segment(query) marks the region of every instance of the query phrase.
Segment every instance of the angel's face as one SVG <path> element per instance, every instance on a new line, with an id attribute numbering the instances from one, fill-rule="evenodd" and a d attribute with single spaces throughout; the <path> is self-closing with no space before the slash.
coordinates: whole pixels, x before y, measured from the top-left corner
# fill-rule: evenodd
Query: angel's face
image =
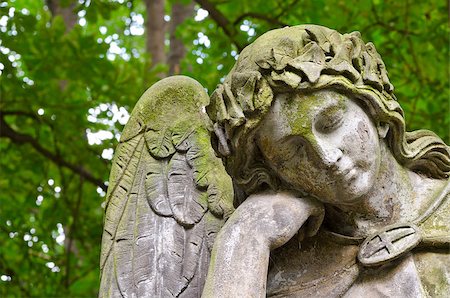
<path id="1" fill-rule="evenodd" d="M 367 193 L 374 184 L 380 168 L 380 147 L 378 133 L 371 119 L 360 106 L 347 96 L 331 90 L 321 90 L 313 93 L 300 95 L 282 94 L 277 96 L 270 111 L 261 123 L 258 134 L 258 146 L 271 167 L 290 187 L 306 192 L 325 202 L 336 204 L 352 204 Z"/>

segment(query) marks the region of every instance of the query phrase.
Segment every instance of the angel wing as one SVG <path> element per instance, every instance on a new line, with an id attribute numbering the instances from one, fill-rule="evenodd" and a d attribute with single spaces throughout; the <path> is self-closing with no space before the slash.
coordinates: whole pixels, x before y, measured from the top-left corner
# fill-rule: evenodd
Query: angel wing
<path id="1" fill-rule="evenodd" d="M 101 257 L 101 281 L 99 297 L 200 297 L 208 269 L 212 245 L 215 235 L 233 210 L 233 188 L 231 179 L 210 145 L 209 120 L 202 110 L 210 101 L 204 89 L 197 81 L 182 75 L 161 80 L 146 91 L 137 103 L 125 128 L 114 157 L 107 194 Z"/>

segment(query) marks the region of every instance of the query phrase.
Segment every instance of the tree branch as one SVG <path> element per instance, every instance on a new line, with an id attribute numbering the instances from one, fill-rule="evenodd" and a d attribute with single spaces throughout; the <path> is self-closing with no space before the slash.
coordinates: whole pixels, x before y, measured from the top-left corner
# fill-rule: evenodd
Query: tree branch
<path id="1" fill-rule="evenodd" d="M 232 42 L 237 48 L 239 52 L 243 50 L 244 46 L 240 44 L 238 40 L 236 38 L 236 31 L 235 29 L 227 18 L 211 3 L 207 0 L 195 0 L 203 9 L 207 10 L 209 14 L 211 17 L 230 39 Z"/>
<path id="2" fill-rule="evenodd" d="M 43 147 L 37 140 L 32 137 L 28 135 L 17 132 L 12 129 L 5 120 L 3 112 L 0 111 L 0 137 L 5 137 L 18 144 L 29 144 L 37 151 L 45 157 L 51 160 L 56 164 L 71 170 L 85 179 L 90 182 L 106 191 L 107 187 L 101 179 L 95 177 L 85 169 L 81 166 L 78 166 L 70 163 L 61 158 L 61 156 L 55 154 Z"/>
<path id="3" fill-rule="evenodd" d="M 259 19 L 263 20 L 271 24 L 278 25 L 284 27 L 284 26 L 288 26 L 287 24 L 280 21 L 276 18 L 270 17 L 269 16 L 253 12 L 248 12 L 241 15 L 235 20 L 233 24 L 236 25 L 240 24 L 240 22 L 246 18 L 251 17 L 249 18 Z"/>
<path id="4" fill-rule="evenodd" d="M 38 120 L 39 120 L 37 116 L 34 114 L 29 112 L 21 111 L 1 111 L 2 115 L 8 115 L 23 116 L 31 118 Z"/>

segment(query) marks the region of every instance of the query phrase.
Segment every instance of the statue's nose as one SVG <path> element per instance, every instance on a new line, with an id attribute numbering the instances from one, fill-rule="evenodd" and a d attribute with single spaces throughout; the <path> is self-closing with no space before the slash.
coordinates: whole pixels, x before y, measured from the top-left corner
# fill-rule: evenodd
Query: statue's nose
<path id="1" fill-rule="evenodd" d="M 318 139 L 316 139 L 316 142 L 314 142 L 313 148 L 321 162 L 327 167 L 331 167 L 334 168 L 341 158 L 342 158 L 343 154 L 342 150 L 337 147 L 336 145 L 325 139 L 324 140 Z"/>

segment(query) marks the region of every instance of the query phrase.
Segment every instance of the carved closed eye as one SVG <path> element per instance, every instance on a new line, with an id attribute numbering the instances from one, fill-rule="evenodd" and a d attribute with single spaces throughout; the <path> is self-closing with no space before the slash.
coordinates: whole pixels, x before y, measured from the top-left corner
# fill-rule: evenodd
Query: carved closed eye
<path id="1" fill-rule="evenodd" d="M 335 107 L 333 108 L 327 109 L 321 113 L 316 117 L 315 124 L 315 128 L 318 132 L 323 133 L 330 133 L 334 131 L 339 128 L 342 124 L 344 119 L 345 111 L 342 109 Z"/>

